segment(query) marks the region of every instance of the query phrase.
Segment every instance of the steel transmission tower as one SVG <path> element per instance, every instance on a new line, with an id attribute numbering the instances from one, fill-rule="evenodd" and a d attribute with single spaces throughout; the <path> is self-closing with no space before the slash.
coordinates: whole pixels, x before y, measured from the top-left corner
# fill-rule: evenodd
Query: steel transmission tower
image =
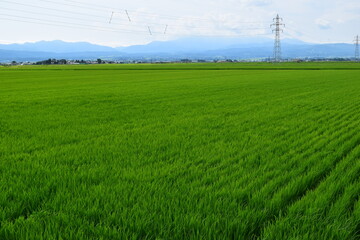
<path id="1" fill-rule="evenodd" d="M 359 62 L 359 43 L 360 41 L 359 36 L 356 36 L 354 41 L 355 43 L 355 61 Z"/>
<path id="2" fill-rule="evenodd" d="M 285 24 L 281 23 L 283 22 L 283 19 L 278 16 L 280 15 L 277 15 L 276 18 L 273 19 L 274 23 L 269 26 L 271 27 L 273 32 L 275 32 L 275 40 L 273 54 L 273 61 L 276 62 L 280 62 L 281 60 L 281 42 L 280 33 L 283 32 L 283 28 L 281 27 L 285 27 Z"/>

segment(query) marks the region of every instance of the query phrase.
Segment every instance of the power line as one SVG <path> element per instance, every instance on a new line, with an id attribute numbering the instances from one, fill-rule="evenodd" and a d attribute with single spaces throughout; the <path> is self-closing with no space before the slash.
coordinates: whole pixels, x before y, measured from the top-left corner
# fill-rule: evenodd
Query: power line
<path id="1" fill-rule="evenodd" d="M 42 9 L 50 11 L 53 11 L 61 13 L 65 13 L 74 15 L 78 16 L 80 15 L 88 17 L 100 19 L 104 22 L 110 22 L 105 19 L 109 19 L 105 15 L 103 16 L 72 11 L 63 10 L 40 6 L 33 5 L 4 0 L 0 0 L 3 2 L 37 9 Z M 206 30 L 212 29 L 208 27 L 204 27 L 192 26 L 172 24 L 167 23 L 161 24 L 163 23 L 157 23 L 136 21 L 134 22 L 127 13 L 128 19 L 130 21 L 133 23 L 138 24 L 143 23 L 145 24 L 140 27 L 147 28 L 150 24 L 150 26 L 155 25 L 159 26 L 164 27 L 168 24 L 168 28 L 172 28 L 173 29 L 174 27 L 185 28 L 190 29 L 188 28 Z M 11 11 L 15 11 L 34 14 L 41 15 L 45 15 L 59 17 L 69 19 L 83 20 L 87 22 L 90 20 L 86 19 L 82 19 L 78 17 L 70 17 L 61 15 L 47 14 L 42 12 L 40 13 L 35 12 L 26 10 L 13 9 L 9 8 L 3 8 L 1 9 L 6 9 Z M 125 26 L 129 26 L 128 24 L 118 23 L 116 21 L 114 16 L 115 16 L 116 12 L 112 11 L 114 12 L 111 12 L 112 17 L 110 23 L 113 24 L 121 25 Z M 264 28 L 257 28 L 253 27 L 255 28 L 250 28 L 255 30 L 266 29 Z M 133 26 L 137 26 L 135 25 L 130 25 Z M 247 30 L 249 29 L 245 29 L 243 30 Z"/>
<path id="2" fill-rule="evenodd" d="M 79 6 L 71 4 L 65 3 L 60 3 L 55 1 L 45 0 L 37 0 L 40 1 L 50 3 L 51 3 L 64 6 L 75 7 L 79 7 L 77 8 L 81 7 L 82 9 L 86 9 L 95 11 L 99 11 L 104 12 L 103 10 L 100 10 L 97 8 L 88 7 L 89 4 L 86 4 L 86 6 Z"/>
<path id="3" fill-rule="evenodd" d="M 122 30 L 105 28 L 100 28 L 88 25 L 74 26 L 74 24 L 73 23 L 63 22 L 51 21 L 50 23 L 48 22 L 37 22 L 26 20 L 19 19 L 15 19 L 0 17 L 1 20 L 5 20 L 9 21 L 26 23 L 33 24 L 46 25 L 50 26 L 63 27 L 75 29 L 79 29 L 90 30 L 106 32 L 119 33 L 135 34 L 139 35 L 139 34 L 143 35 L 147 33 L 149 32 L 143 31 L 139 32 L 139 31 Z M 211 34 L 213 35 L 205 34 L 198 34 L 196 35 L 192 34 L 189 36 L 193 36 L 222 37 L 239 37 L 260 36 L 268 36 L 268 34 L 259 34 L 233 35 L 235 34 L 229 35 L 231 34 L 225 35 L 217 35 Z M 187 36 L 184 34 L 169 34 L 172 36 Z M 44 21 L 41 19 L 31 18 L 31 20 L 40 21 Z M 16 17 L 26 19 L 25 17 L 15 16 L 11 16 L 10 14 L 10 17 Z M 155 32 L 159 35 L 163 35 L 163 33 Z M 154 32 L 152 32 L 152 35 L 154 35 Z"/>
<path id="4" fill-rule="evenodd" d="M 89 8 L 90 7 L 87 6 L 92 5 L 91 9 L 95 10 L 99 10 L 98 8 L 108 11 L 112 11 L 116 10 L 120 12 L 127 11 L 128 13 L 133 12 L 140 15 L 152 16 L 171 19 L 180 19 L 178 20 L 185 19 L 192 19 L 198 21 L 214 21 L 212 20 L 207 18 L 191 17 L 182 17 L 170 15 L 158 14 L 142 11 L 138 11 L 114 7 L 106 6 L 95 4 L 91 4 L 83 2 L 72 0 L 64 0 L 64 1 L 78 4 L 83 5 Z M 252 23 L 265 23 L 263 22 L 242 22 L 247 24 Z M 39 0 L 42 1 L 51 2 L 55 3 L 56 2 L 54 2 L 50 0 Z M 57 3 L 57 4 L 61 4 L 59 3 Z M 71 5 L 74 6 L 76 5 Z M 76 6 L 79 7 L 81 6 Z"/>
<path id="5" fill-rule="evenodd" d="M 109 22 L 110 25 L 111 23 L 113 18 L 114 12 L 112 12 Z"/>
<path id="6" fill-rule="evenodd" d="M 136 12 L 136 14 L 145 15 L 147 16 L 168 18 L 175 19 L 184 19 L 186 18 L 184 17 L 180 17 L 169 15 L 163 15 L 146 12 L 142 11 L 138 11 L 121 8 L 117 8 L 95 4 L 90 4 L 88 3 L 71 0 L 64 0 L 64 1 L 82 5 L 86 6 L 86 8 L 94 10 L 99 11 L 99 9 L 103 9 L 102 11 L 107 10 L 105 11 L 113 10 L 121 12 L 123 12 L 125 11 L 128 16 L 129 14 L 127 13 L 132 12 Z M 207 21 L 210 19 L 207 19 L 191 17 L 191 19 L 200 20 L 200 21 L 203 20 Z M 48 0 L 41 0 L 39 1 L 50 2 L 57 3 L 49 0 Z M 78 7 L 80 6 L 72 5 L 70 6 L 74 6 Z M 87 6 L 91 5 L 94 7 L 89 7 Z M 63 4 L 66 5 L 70 5 L 68 4 Z M 56 4 L 61 4 L 59 3 L 58 3 Z M 186 19 L 190 19 L 188 18 L 187 18 Z"/>
<path id="7" fill-rule="evenodd" d="M 4 16 L 25 19 L 27 18 L 31 20 L 42 21 L 50 22 L 55 23 L 74 25 L 78 25 L 82 27 L 95 27 L 93 26 L 84 24 L 80 24 L 71 22 L 58 21 L 50 20 L 45 20 L 37 18 L 16 15 L 8 14 L 1 14 Z M 48 16 L 52 16 L 54 17 L 61 18 L 69 20 L 79 20 L 88 23 L 89 21 L 88 19 L 72 17 L 68 17 L 54 14 L 48 14 L 44 13 L 43 15 Z M 142 26 L 144 27 L 138 30 L 130 29 L 112 28 L 109 29 L 112 31 L 125 31 L 127 32 L 132 31 L 144 32 L 145 34 L 146 30 L 144 30 L 150 26 Z M 26 13 L 36 14 L 38 15 L 39 13 L 32 11 L 18 10 L 14 10 L 16 11 Z M 240 29 L 244 31 L 249 30 L 265 30 L 262 28 L 249 28 L 247 29 Z M 105 24 L 106 23 L 98 21 L 94 21 L 90 23 L 92 23 Z M 133 27 L 129 25 L 125 24 L 115 24 L 127 27 Z M 151 36 L 153 33 L 158 34 L 160 34 L 160 30 L 159 32 L 150 31 L 152 32 Z M 9 10 L 13 10 L 15 9 L 4 8 L 2 9 Z M 171 33 L 167 35 L 174 35 Z M 166 30 L 167 33 L 167 27 L 165 26 Z M 106 27 L 107 30 L 110 27 Z M 142 27 L 140 26 L 134 26 L 137 27 Z M 96 27 L 97 29 L 100 27 Z"/>
<path id="8" fill-rule="evenodd" d="M 282 26 L 283 27 L 286 25 L 282 23 L 283 19 L 278 16 L 280 15 L 277 15 L 276 18 L 273 19 L 274 22 L 275 23 L 270 25 L 271 28 L 275 27 L 276 28 L 271 31 L 275 32 L 275 38 L 273 54 L 273 61 L 276 62 L 280 62 L 281 60 L 281 43 L 280 32 L 283 32 Z"/>
<path id="9" fill-rule="evenodd" d="M 76 12 L 64 10 L 57 9 L 45 7 L 33 5 L 20 3 L 16 2 L 6 1 L 7 0 L 2 0 L 0 1 L 4 2 L 17 5 L 24 6 L 28 7 L 41 9 L 53 11 L 66 13 L 71 14 L 79 15 L 83 15 L 85 16 L 98 18 L 105 19 L 103 16 L 95 15 L 91 14 L 87 14 Z"/>
<path id="10" fill-rule="evenodd" d="M 125 12 L 128 18 L 129 22 L 131 22 L 131 19 L 127 10 L 125 10 Z"/>
<path id="11" fill-rule="evenodd" d="M 1 1 L 6 2 L 12 4 L 28 7 L 32 8 L 48 10 L 57 12 L 70 14 L 75 15 L 80 15 L 93 18 L 102 19 L 104 22 L 106 18 L 107 17 L 91 14 L 87 14 L 79 12 L 70 11 L 57 9 L 46 7 L 39 6 L 28 4 L 19 3 L 15 2 L 5 1 L 7 0 L 3 0 Z M 44 13 L 42 12 L 40 13 L 31 11 L 15 9 L 7 8 L 2 7 L 1 9 L 5 9 L 13 11 L 23 12 L 36 14 L 39 15 L 44 15 L 60 17 L 59 15 L 49 14 Z M 62 15 L 61 17 L 65 18 L 70 18 L 80 20 L 84 20 L 88 22 L 90 20 L 88 19 L 81 19 L 77 17 L 72 17 L 64 16 Z M 160 24 L 158 25 L 164 26 L 164 24 Z M 111 15 L 115 14 L 115 12 L 111 12 L 114 13 Z M 127 23 L 126 26 L 129 26 Z"/>
<path id="12" fill-rule="evenodd" d="M 142 33 L 142 34 L 146 33 L 146 31 L 130 30 L 124 29 L 106 28 L 102 28 L 94 26 L 83 24 L 76 23 L 70 22 L 57 21 L 40 19 L 38 18 L 26 17 L 14 15 L 6 14 L 1 14 L 2 16 L 18 18 L 23 19 L 40 21 L 46 21 L 46 23 L 42 22 L 39 24 L 44 24 L 49 25 L 48 23 L 62 24 L 71 25 L 69 26 L 83 27 L 100 30 L 106 30 L 119 32 L 128 33 Z M 13 20 L 11 19 L 6 19 L 9 20 Z M 24 20 L 23 20 L 23 21 L 27 22 Z M 35 23 L 34 22 L 30 22 L 33 23 Z M 40 22 L 36 22 L 37 23 L 38 23 Z"/>
<path id="13" fill-rule="evenodd" d="M 0 0 L 0 2 L 4 2 L 36 9 L 41 9 L 71 14 L 77 16 L 67 16 L 56 14 L 39 12 L 35 11 L 6 8 L 1 8 L 1 10 L 7 10 L 14 11 L 18 13 L 25 13 L 47 16 L 66 19 L 70 21 L 42 19 L 37 17 L 24 16 L 23 14 L 18 15 L 3 13 L 0 19 L 10 21 L 32 24 L 46 25 L 60 27 L 64 27 L 68 28 L 101 31 L 108 32 L 134 34 L 146 34 L 147 31 L 152 36 L 154 35 L 189 36 L 232 37 L 267 36 L 268 34 L 259 33 L 235 34 L 235 30 L 247 31 L 264 30 L 266 28 L 254 28 L 232 29 L 224 29 L 220 34 L 205 32 L 201 33 L 199 30 L 196 34 L 175 32 L 173 27 L 177 25 L 163 24 L 157 23 L 158 25 L 162 26 L 160 31 L 154 31 L 153 27 L 149 24 L 145 26 L 140 30 L 136 30 L 132 27 L 141 27 L 130 24 L 115 24 L 128 27 L 133 29 L 116 28 L 105 27 L 73 22 L 70 20 L 84 21 L 91 24 L 114 24 L 116 11 L 111 11 L 111 16 L 109 21 L 109 16 L 102 16 L 74 11 L 62 10 L 59 8 L 55 9 L 50 7 L 40 6 L 5 0 Z M 181 30 L 184 30 L 193 28 L 207 30 L 214 32 L 215 28 L 204 28 L 189 26 L 179 25 L 177 26 L 185 28 Z M 89 19 L 79 17 L 77 15 L 100 19 L 97 21 L 89 21 Z M 38 0 L 40 1 L 64 5 L 50 0 Z M 127 10 L 125 10 L 129 22 L 133 22 Z M 76 6 L 72 4 L 64 4 L 68 6 Z M 69 0 L 69 2 L 77 2 L 75 1 Z M 88 7 L 89 10 L 92 7 Z M 101 18 L 104 21 L 100 21 Z"/>
<path id="14" fill-rule="evenodd" d="M 1 10 L 6 10 L 18 12 L 23 13 L 36 14 L 37 16 L 41 15 L 45 16 L 49 16 L 66 19 L 75 20 L 84 21 L 88 23 L 89 23 L 89 19 L 82 18 L 76 17 L 71 17 L 60 15 L 53 14 L 41 13 L 33 11 L 23 10 L 19 10 L 15 9 L 7 8 L 2 7 Z M 98 23 L 103 24 L 106 22 L 96 21 L 92 21 L 92 23 Z M 127 24 L 121 24 L 117 23 L 117 25 L 126 26 L 130 26 Z M 114 22 L 112 20 L 113 17 L 111 17 L 109 23 L 110 23 Z"/>
<path id="15" fill-rule="evenodd" d="M 212 19 L 205 18 L 191 17 L 183 17 L 168 15 L 157 14 L 141 11 L 131 10 L 123 8 L 119 8 L 94 4 L 90 4 L 88 3 L 71 0 L 63 0 L 65 1 L 73 3 L 73 4 L 66 3 L 53 1 L 51 0 L 37 0 L 39 1 L 60 5 L 71 7 L 75 7 L 83 9 L 87 9 L 100 12 L 107 12 L 107 15 L 110 11 L 119 14 L 125 13 L 129 19 L 132 12 L 134 16 L 135 15 L 140 15 L 150 17 L 155 17 L 163 19 L 184 20 L 193 20 L 198 22 L 201 21 L 212 22 L 212 23 L 216 20 Z M 237 22 L 239 23 L 250 24 L 255 23 L 259 24 L 264 24 L 264 22 L 251 22 L 247 21 L 245 22 Z M 131 23 L 133 21 L 132 17 L 131 19 Z M 5 0 L 4 0 L 6 2 L 10 2 Z M 74 3 L 76 4 L 78 5 L 74 5 Z"/>
<path id="16" fill-rule="evenodd" d="M 0 17 L 1 20 L 5 20 L 9 21 L 25 23 L 34 24 L 45 25 L 52 26 L 63 27 L 75 29 L 83 29 L 99 31 L 114 32 L 119 32 L 117 31 L 112 31 L 101 29 L 90 28 L 82 27 L 74 27 L 74 26 L 58 24 L 50 23 L 36 22 L 24 20 L 15 19 L 7 18 Z"/>

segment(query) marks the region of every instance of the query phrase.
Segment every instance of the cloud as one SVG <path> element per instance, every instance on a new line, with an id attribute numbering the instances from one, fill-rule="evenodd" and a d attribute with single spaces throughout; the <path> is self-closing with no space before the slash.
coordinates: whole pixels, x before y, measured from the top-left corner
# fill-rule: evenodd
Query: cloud
<path id="1" fill-rule="evenodd" d="M 269 0 L 252 0 L 254 1 L 249 1 L 254 5 L 260 7 L 268 6 L 273 2 Z"/>
<path id="2" fill-rule="evenodd" d="M 330 29 L 331 28 L 331 24 L 328 20 L 319 18 L 315 20 L 316 25 L 321 29 L 326 30 L 326 29 Z"/>
<path id="3" fill-rule="evenodd" d="M 1 7 L 0 11 L 2 15 L 6 14 L 20 16 L 9 18 L 15 20 L 4 20 L 3 31 L 0 40 L 10 42 L 18 42 L 61 39 L 67 41 L 89 41 L 106 45 L 117 46 L 140 44 L 156 41 L 179 38 L 190 35 L 238 36 L 243 35 L 271 34 L 270 25 L 278 12 L 283 19 L 286 26 L 284 34 L 288 37 L 298 38 L 305 41 L 322 42 L 329 39 L 333 42 L 339 41 L 344 42 L 352 40 L 360 20 L 360 0 L 354 0 L 260 0 L 189 0 L 175 1 L 155 0 L 151 1 L 139 0 L 125 1 L 113 0 L 74 0 L 84 4 L 87 8 L 70 6 L 59 1 L 32 0 L 29 5 L 39 6 L 40 9 L 27 7 L 22 5 L 18 6 L 9 1 L 4 2 L 0 0 Z M 57 21 L 69 22 L 72 27 L 63 27 L 55 25 Z M 133 21 L 129 22 L 123 9 L 127 9 Z M 112 24 L 108 22 L 112 11 L 115 11 Z M 31 18 L 41 19 L 42 24 L 35 24 Z M 113 29 L 117 31 L 98 31 L 94 29 Z M 45 13 L 40 7 L 52 9 Z M 82 25 L 91 25 L 93 29 L 87 28 Z M 153 35 L 149 35 L 148 26 L 150 27 Z M 48 24 L 53 20 L 55 24 Z M 27 22 L 28 17 L 28 23 L 20 22 L 23 20 Z M 76 12 L 76 15 L 68 12 Z"/>

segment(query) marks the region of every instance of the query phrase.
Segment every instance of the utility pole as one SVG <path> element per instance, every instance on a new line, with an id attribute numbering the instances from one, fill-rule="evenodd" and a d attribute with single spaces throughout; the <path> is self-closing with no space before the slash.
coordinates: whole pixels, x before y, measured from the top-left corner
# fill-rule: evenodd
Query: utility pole
<path id="1" fill-rule="evenodd" d="M 273 19 L 274 23 L 269 26 L 271 27 L 273 32 L 275 32 L 275 40 L 273 54 L 273 61 L 276 62 L 280 62 L 281 60 L 281 42 L 280 33 L 283 32 L 283 28 L 281 27 L 285 27 L 285 24 L 281 23 L 283 22 L 283 19 L 278 16 L 280 15 L 277 15 L 276 18 Z"/>
<path id="2" fill-rule="evenodd" d="M 360 41 L 359 36 L 358 34 L 355 38 L 354 43 L 355 41 L 355 61 L 358 62 L 359 62 L 359 43 Z"/>

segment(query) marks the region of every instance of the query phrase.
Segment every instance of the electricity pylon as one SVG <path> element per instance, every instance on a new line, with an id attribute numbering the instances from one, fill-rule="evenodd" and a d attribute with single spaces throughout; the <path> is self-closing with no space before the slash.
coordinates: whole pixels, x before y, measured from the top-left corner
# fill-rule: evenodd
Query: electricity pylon
<path id="1" fill-rule="evenodd" d="M 283 28 L 281 27 L 285 27 L 285 24 L 281 23 L 283 22 L 283 19 L 278 16 L 280 15 L 277 15 L 276 18 L 273 19 L 274 23 L 269 26 L 271 27 L 273 32 L 275 32 L 275 40 L 273 54 L 273 61 L 276 62 L 280 62 L 281 60 L 281 42 L 280 33 L 283 32 Z"/>

